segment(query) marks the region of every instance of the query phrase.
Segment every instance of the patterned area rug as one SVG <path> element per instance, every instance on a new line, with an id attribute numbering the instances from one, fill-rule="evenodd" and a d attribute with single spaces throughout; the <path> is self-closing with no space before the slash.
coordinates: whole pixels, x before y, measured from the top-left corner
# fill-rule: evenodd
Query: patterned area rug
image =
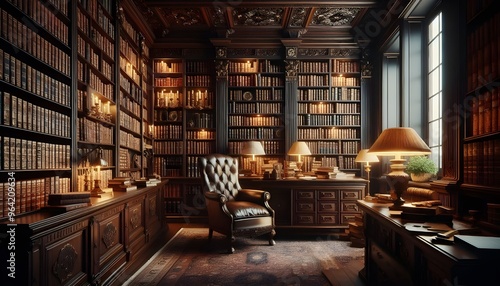
<path id="1" fill-rule="evenodd" d="M 225 237 L 215 232 L 211 242 L 208 242 L 208 228 L 183 228 L 135 275 L 125 284 L 130 285 L 266 285 L 330 285 L 329 281 L 323 274 L 323 270 L 331 273 L 354 260 L 363 260 L 364 248 L 350 248 L 350 242 L 330 239 L 326 236 L 287 239 L 283 238 L 276 239 L 276 246 L 269 246 L 266 238 L 237 238 L 234 244 L 235 254 L 226 254 Z"/>

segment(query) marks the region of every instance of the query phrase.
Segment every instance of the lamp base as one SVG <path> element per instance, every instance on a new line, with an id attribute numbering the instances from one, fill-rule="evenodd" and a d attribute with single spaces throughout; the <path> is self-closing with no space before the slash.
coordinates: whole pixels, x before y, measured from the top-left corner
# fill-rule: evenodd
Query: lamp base
<path id="1" fill-rule="evenodd" d="M 402 196 L 403 192 L 406 191 L 410 177 L 407 173 L 404 172 L 405 166 L 403 163 L 407 160 L 404 159 L 393 159 L 390 166 L 392 171 L 386 175 L 386 179 L 389 185 L 391 190 L 393 190 L 396 197 L 394 201 L 394 206 L 397 207 L 402 206 L 405 202 Z"/>
<path id="2" fill-rule="evenodd" d="M 90 196 L 93 197 L 101 197 L 101 193 L 102 194 L 106 193 L 100 188 L 100 180 L 95 180 L 95 186 L 93 190 L 91 191 Z"/>

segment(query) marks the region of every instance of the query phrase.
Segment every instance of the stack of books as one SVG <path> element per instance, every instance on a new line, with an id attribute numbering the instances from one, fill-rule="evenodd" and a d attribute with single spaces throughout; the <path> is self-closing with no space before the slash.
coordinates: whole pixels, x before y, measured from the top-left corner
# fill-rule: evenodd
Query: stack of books
<path id="1" fill-rule="evenodd" d="M 108 181 L 108 187 L 112 188 L 114 192 L 125 192 L 137 190 L 137 186 L 132 184 L 134 181 L 129 177 L 116 177 Z"/>
<path id="2" fill-rule="evenodd" d="M 66 210 L 66 211 L 79 208 L 81 207 L 85 207 L 90 205 L 90 192 L 71 192 L 68 193 L 49 194 L 48 203 L 48 208 Z"/>
<path id="3" fill-rule="evenodd" d="M 349 235 L 352 247 L 364 247 L 365 245 L 364 227 L 363 216 L 360 214 L 356 214 L 354 220 L 354 221 L 349 223 Z"/>
<path id="4" fill-rule="evenodd" d="M 140 178 L 142 179 L 137 179 L 134 181 L 134 185 L 135 185 L 138 187 L 146 187 L 155 186 L 161 181 L 155 178 Z"/>
<path id="5" fill-rule="evenodd" d="M 453 209 L 448 208 L 440 205 L 440 201 L 436 201 L 431 201 L 417 202 L 409 204 L 404 204 L 400 207 L 402 219 L 419 221 L 436 222 L 451 223 L 453 218 Z"/>
<path id="6" fill-rule="evenodd" d="M 336 174 L 339 172 L 338 167 L 332 167 L 320 166 L 322 167 L 318 167 L 315 172 L 317 178 L 320 179 L 329 179 L 333 177 L 336 177 Z"/>
<path id="7" fill-rule="evenodd" d="M 329 167 L 321 166 L 323 167 L 318 167 L 316 171 L 315 172 L 316 177 L 319 179 L 335 179 L 335 178 L 339 179 L 350 178 L 354 177 L 355 174 L 346 173 L 339 170 L 339 167 L 335 166 L 333 167 Z"/>

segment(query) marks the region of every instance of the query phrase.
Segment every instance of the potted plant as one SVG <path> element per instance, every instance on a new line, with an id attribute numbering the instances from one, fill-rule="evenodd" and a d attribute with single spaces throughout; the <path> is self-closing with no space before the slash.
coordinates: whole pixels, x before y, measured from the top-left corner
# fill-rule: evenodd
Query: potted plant
<path id="1" fill-rule="evenodd" d="M 406 168 L 406 172 L 410 174 L 412 180 L 418 182 L 422 182 L 429 181 L 437 172 L 437 168 L 433 160 L 426 156 L 415 156 L 410 158 Z"/>

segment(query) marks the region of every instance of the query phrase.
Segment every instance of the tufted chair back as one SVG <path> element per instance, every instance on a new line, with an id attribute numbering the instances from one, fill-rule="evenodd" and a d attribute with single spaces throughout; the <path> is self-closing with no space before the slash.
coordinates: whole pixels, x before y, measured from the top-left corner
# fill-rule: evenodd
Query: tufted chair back
<path id="1" fill-rule="evenodd" d="M 203 186 L 204 190 L 202 191 L 214 192 L 219 194 L 223 194 L 227 197 L 229 201 L 234 200 L 241 188 L 238 179 L 238 160 L 228 155 L 220 154 L 212 154 L 199 158 L 199 169 L 201 173 L 201 177 L 204 182 Z"/>

